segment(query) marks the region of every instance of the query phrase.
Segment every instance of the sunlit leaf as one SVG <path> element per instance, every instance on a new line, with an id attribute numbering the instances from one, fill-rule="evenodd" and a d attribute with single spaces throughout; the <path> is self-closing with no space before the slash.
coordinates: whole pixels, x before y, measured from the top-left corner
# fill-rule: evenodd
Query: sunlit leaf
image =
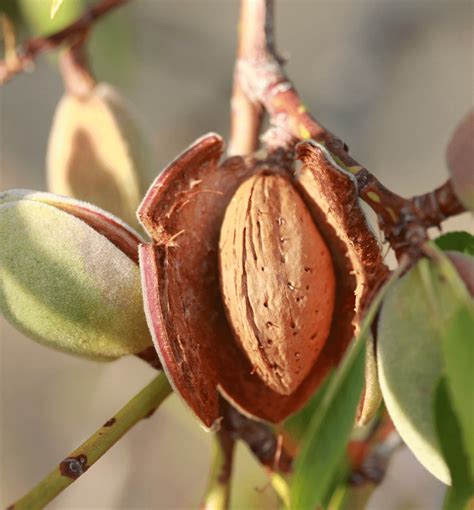
<path id="1" fill-rule="evenodd" d="M 399 268 L 373 301 L 364 319 L 357 339 L 353 341 L 337 370 L 334 374 L 316 413 L 313 417 L 303 440 L 296 462 L 291 491 L 291 507 L 299 509 L 313 509 L 324 500 L 340 468 L 355 420 L 356 412 L 364 382 L 365 343 L 370 333 L 370 326 L 386 293 L 398 278 L 402 268 Z"/>
<path id="2" fill-rule="evenodd" d="M 435 423 L 436 429 L 442 452 L 450 471 L 452 483 L 451 489 L 447 491 L 444 508 L 446 510 L 460 510 L 465 506 L 469 498 L 473 493 L 472 477 L 472 473 L 462 440 L 462 436 L 459 422 L 455 414 L 449 394 L 445 377 L 442 377 L 439 382 L 435 394 L 434 407 Z"/>
<path id="3" fill-rule="evenodd" d="M 474 404 L 473 391 L 474 335 L 474 308 L 465 306 L 461 307 L 449 323 L 442 337 L 442 346 L 446 377 L 446 384 L 454 410 L 458 419 L 470 465 L 470 470 L 474 474 Z"/>
<path id="4" fill-rule="evenodd" d="M 294 439 L 298 440 L 303 437 L 310 424 L 313 415 L 317 412 L 327 390 L 332 376 L 332 374 L 328 374 L 325 380 L 307 404 L 298 412 L 288 418 L 284 423 L 284 427 L 291 435 Z"/>

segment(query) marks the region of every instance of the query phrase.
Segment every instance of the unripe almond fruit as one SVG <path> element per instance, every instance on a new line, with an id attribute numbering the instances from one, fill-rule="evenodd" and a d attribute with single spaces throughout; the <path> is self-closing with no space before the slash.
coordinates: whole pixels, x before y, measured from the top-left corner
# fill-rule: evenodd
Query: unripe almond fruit
<path id="1" fill-rule="evenodd" d="M 330 253 L 312 219 L 306 206 L 288 178 L 278 175 L 258 174 L 245 181 L 237 190 L 227 208 L 220 234 L 220 280 L 226 311 L 238 342 L 256 371 L 265 384 L 280 394 L 290 395 L 307 376 L 322 349 L 329 334 L 333 314 L 335 293 L 335 277 Z"/>
<path id="2" fill-rule="evenodd" d="M 153 161 L 153 149 L 131 106 L 114 88 L 107 84 L 101 83 L 96 85 L 85 95 L 81 96 L 68 92 L 62 98 L 55 113 L 54 120 L 49 139 L 47 161 L 49 191 L 59 194 L 69 196 L 95 204 L 111 212 L 133 226 L 137 225 L 135 212 L 154 174 Z"/>
<path id="3" fill-rule="evenodd" d="M 0 311 L 13 326 L 40 343 L 65 352 L 95 360 L 111 360 L 124 355 L 139 354 L 150 346 L 150 338 L 143 310 L 137 254 L 139 244 L 142 240 L 137 233 L 107 212 L 83 202 L 47 193 L 33 192 L 26 190 L 11 190 L 0 194 Z"/>
<path id="4" fill-rule="evenodd" d="M 474 108 L 461 120 L 457 126 L 447 147 L 446 156 L 448 166 L 451 176 L 451 180 L 455 191 L 459 199 L 467 209 L 474 210 L 474 112 Z"/>
<path id="5" fill-rule="evenodd" d="M 446 484 L 450 484 L 450 473 L 442 455 L 436 431 L 433 407 L 435 393 L 444 370 L 444 361 L 442 345 L 443 329 L 448 322 L 452 320 L 462 305 L 474 312 L 474 302 L 469 294 L 469 283 L 464 287 L 463 276 L 458 269 L 459 277 L 454 282 L 446 277 L 446 272 L 441 264 L 447 264 L 446 259 L 441 263 L 435 260 L 421 259 L 390 290 L 383 304 L 378 325 L 377 346 L 378 375 L 385 404 L 396 428 L 407 445 L 422 464 L 436 477 Z M 462 263 L 466 271 L 473 273 L 474 259 L 466 255 L 449 253 L 449 257 L 456 268 Z"/>

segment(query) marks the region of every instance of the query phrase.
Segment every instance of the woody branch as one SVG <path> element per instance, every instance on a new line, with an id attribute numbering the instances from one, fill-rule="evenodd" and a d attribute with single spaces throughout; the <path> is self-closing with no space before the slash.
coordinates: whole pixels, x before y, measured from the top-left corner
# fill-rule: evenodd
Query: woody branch
<path id="1" fill-rule="evenodd" d="M 91 7 L 78 19 L 63 29 L 46 37 L 38 37 L 28 40 L 17 50 L 15 59 L 10 58 L 0 62 L 0 85 L 5 83 L 16 75 L 28 69 L 33 61 L 42 53 L 56 49 L 63 45 L 70 45 L 69 50 L 61 60 L 60 65 L 67 87 L 76 90 L 86 90 L 93 79 L 89 74 L 82 46 L 93 24 L 114 9 L 124 5 L 129 0 L 104 0 Z M 272 468 L 285 471 L 289 469 L 289 459 L 284 450 L 279 459 L 275 464 L 275 456 L 277 441 L 270 427 L 253 422 L 252 427 L 242 425 L 251 421 L 242 417 L 231 428 L 231 433 L 235 439 L 240 439 L 247 444 L 261 463 Z M 247 118 L 239 130 L 239 135 L 235 137 L 239 151 L 250 152 L 255 149 L 260 127 L 260 118 L 252 118 L 262 109 L 258 105 L 255 109 L 251 104 L 248 111 L 244 105 L 240 111 Z M 154 347 L 150 348 L 136 355 L 158 370 L 162 369 L 158 359 Z M 240 138 L 247 127 L 247 121 L 253 122 L 252 136 L 245 135 L 245 139 Z M 243 56 L 251 49 L 256 43 L 254 40 L 250 45 L 244 44 L 240 45 Z M 257 435 L 261 443 L 271 447 L 265 449 L 258 448 L 256 441 Z M 242 101 L 247 102 L 247 97 L 241 96 Z M 260 45 L 264 45 L 264 39 L 260 39 Z M 250 18 L 253 12 L 249 12 Z"/>
<path id="2" fill-rule="evenodd" d="M 102 0 L 101 2 L 91 7 L 77 20 L 58 32 L 42 37 L 36 37 L 28 40 L 16 50 L 14 58 L 7 58 L 0 62 L 0 85 L 4 84 L 17 74 L 29 70 L 35 59 L 43 53 L 56 49 L 65 44 L 75 44 L 84 40 L 93 24 L 109 13 L 113 10 L 125 4 L 129 0 Z"/>
<path id="3" fill-rule="evenodd" d="M 240 42 L 235 72 L 234 98 L 243 93 L 253 107 L 254 117 L 233 112 L 231 132 L 236 134 L 244 131 L 243 125 L 247 124 L 249 133 L 256 138 L 255 128 L 257 115 L 261 115 L 259 107 L 267 112 L 274 127 L 278 143 L 294 144 L 298 141 L 312 139 L 325 145 L 339 163 L 356 178 L 359 196 L 372 207 L 378 216 L 379 224 L 387 239 L 399 258 L 404 252 L 416 256 L 419 245 L 427 239 L 426 230 L 432 226 L 438 226 L 445 218 L 465 211 L 453 191 L 449 180 L 435 190 L 423 195 L 406 199 L 390 191 L 372 174 L 349 155 L 347 145 L 321 125 L 307 110 L 293 85 L 283 70 L 283 65 L 274 48 L 273 17 L 273 0 L 241 0 Z M 256 146 L 255 140 L 253 144 L 235 143 L 233 150 L 237 147 L 248 148 Z"/>

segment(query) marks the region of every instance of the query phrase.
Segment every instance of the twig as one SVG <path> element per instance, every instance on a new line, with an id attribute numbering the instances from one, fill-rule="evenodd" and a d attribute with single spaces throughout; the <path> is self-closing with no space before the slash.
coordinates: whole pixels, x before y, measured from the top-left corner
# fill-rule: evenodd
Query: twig
<path id="1" fill-rule="evenodd" d="M 284 473 L 290 472 L 293 459 L 290 454 L 279 442 L 271 427 L 262 423 L 247 418 L 225 401 L 221 400 L 221 408 L 223 416 L 222 426 L 226 428 L 233 439 L 240 439 L 245 442 L 258 460 L 262 464 L 272 471 L 280 471 Z"/>
<path id="2" fill-rule="evenodd" d="M 360 487 L 364 485 L 370 485 L 377 486 L 383 481 L 388 467 L 389 462 L 394 452 L 401 447 L 403 443 L 388 415 L 384 413 L 379 420 L 374 423 L 372 429 L 367 437 L 361 441 L 353 441 L 349 443 L 348 450 L 348 456 L 350 460 L 350 473 L 348 481 L 349 485 Z"/>
<path id="3" fill-rule="evenodd" d="M 224 427 L 220 431 L 214 434 L 213 443 L 213 458 L 207 487 L 201 510 L 226 510 L 229 508 L 232 467 L 234 452 L 235 441 Z"/>
<path id="4" fill-rule="evenodd" d="M 254 26 L 265 14 L 263 5 L 258 2 L 241 2 L 238 45 L 231 102 L 231 132 L 228 152 L 229 156 L 236 155 L 248 155 L 257 149 L 263 114 L 262 106 L 257 102 L 252 101 L 243 91 L 238 75 L 238 64 L 240 59 L 251 59 L 254 54 L 264 54 L 266 46 L 266 41 L 263 33 Z"/>
<path id="5" fill-rule="evenodd" d="M 82 38 L 87 34 L 91 27 L 95 22 L 114 9 L 126 3 L 129 0 L 103 0 L 99 3 L 89 8 L 82 16 L 65 28 L 55 33 L 48 36 L 32 38 L 25 42 L 18 50 L 16 59 L 7 59 L 0 62 L 0 85 L 6 83 L 15 75 L 29 69 L 36 58 L 41 54 L 48 51 L 53 50 L 64 44 L 73 44 Z"/>
<path id="6" fill-rule="evenodd" d="M 301 140 L 312 139 L 325 145 L 339 165 L 356 177 L 360 197 L 370 205 L 377 214 L 380 225 L 388 241 L 399 257 L 405 252 L 415 251 L 409 255 L 415 256 L 419 246 L 427 239 L 426 228 L 438 224 L 447 217 L 463 211 L 464 209 L 452 191 L 449 182 L 432 192 L 410 199 L 400 197 L 383 186 L 380 181 L 348 154 L 348 147 L 339 139 L 320 124 L 307 110 L 293 85 L 284 72 L 281 60 L 276 54 L 273 45 L 273 0 L 242 0 L 242 13 L 251 11 L 255 14 L 252 22 L 245 23 L 246 17 L 241 17 L 241 30 L 240 39 L 248 41 L 236 64 L 235 78 L 244 93 L 253 104 L 261 104 L 269 114 L 271 122 L 275 129 L 270 139 L 274 143 L 294 144 Z"/>
<path id="7" fill-rule="evenodd" d="M 98 460 L 130 429 L 141 420 L 151 415 L 172 391 L 165 376 L 162 372 L 150 383 L 126 404 L 115 416 L 110 419 L 79 447 L 66 458 L 48 475 L 26 495 L 8 508 L 8 510 L 33 510 L 42 508 L 77 479 Z"/>

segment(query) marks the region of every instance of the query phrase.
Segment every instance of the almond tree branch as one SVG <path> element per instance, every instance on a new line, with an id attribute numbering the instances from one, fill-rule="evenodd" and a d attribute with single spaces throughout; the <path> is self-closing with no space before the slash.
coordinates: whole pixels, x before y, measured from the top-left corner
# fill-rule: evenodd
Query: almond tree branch
<path id="1" fill-rule="evenodd" d="M 263 109 L 259 102 L 251 99 L 243 90 L 238 76 L 239 60 L 253 59 L 255 55 L 264 55 L 266 51 L 266 39 L 262 31 L 258 30 L 258 23 L 265 15 L 265 6 L 259 2 L 242 2 L 240 15 L 238 45 L 231 102 L 231 132 L 228 152 L 229 156 L 238 155 L 247 155 L 255 151 L 258 147 L 258 142 L 263 116 Z"/>
<path id="2" fill-rule="evenodd" d="M 242 0 L 242 12 L 240 41 L 246 41 L 244 52 L 240 52 L 236 65 L 235 78 L 242 91 L 253 104 L 260 104 L 269 114 L 271 123 L 274 128 L 266 142 L 292 145 L 301 140 L 312 139 L 324 145 L 332 154 L 337 163 L 355 176 L 360 197 L 377 213 L 380 225 L 388 241 L 399 257 L 405 252 L 415 256 L 421 243 L 427 239 L 426 229 L 439 223 L 447 217 L 465 211 L 453 192 L 449 181 L 435 191 L 420 196 L 407 199 L 397 195 L 383 186 L 378 179 L 349 155 L 347 145 L 321 125 L 307 110 L 300 98 L 294 86 L 284 72 L 281 59 L 277 56 L 273 44 L 273 0 Z M 247 21 L 245 14 L 251 10 L 255 15 L 251 23 Z"/>
<path id="3" fill-rule="evenodd" d="M 33 62 L 40 54 L 53 50 L 64 44 L 68 44 L 75 43 L 79 40 L 83 39 L 94 23 L 114 9 L 126 3 L 129 0 L 102 0 L 101 2 L 89 8 L 82 16 L 65 28 L 55 33 L 48 36 L 31 38 L 27 41 L 17 50 L 17 54 L 15 59 L 7 59 L 0 62 L 0 85 L 5 83 L 17 74 L 30 69 Z"/>
<path id="4" fill-rule="evenodd" d="M 42 508 L 76 480 L 99 459 L 129 430 L 137 423 L 154 412 L 172 391 L 164 373 L 160 373 L 157 377 L 126 404 L 115 416 L 110 419 L 87 440 L 66 458 L 48 475 L 42 481 L 23 497 L 6 510 L 30 510 Z"/>

